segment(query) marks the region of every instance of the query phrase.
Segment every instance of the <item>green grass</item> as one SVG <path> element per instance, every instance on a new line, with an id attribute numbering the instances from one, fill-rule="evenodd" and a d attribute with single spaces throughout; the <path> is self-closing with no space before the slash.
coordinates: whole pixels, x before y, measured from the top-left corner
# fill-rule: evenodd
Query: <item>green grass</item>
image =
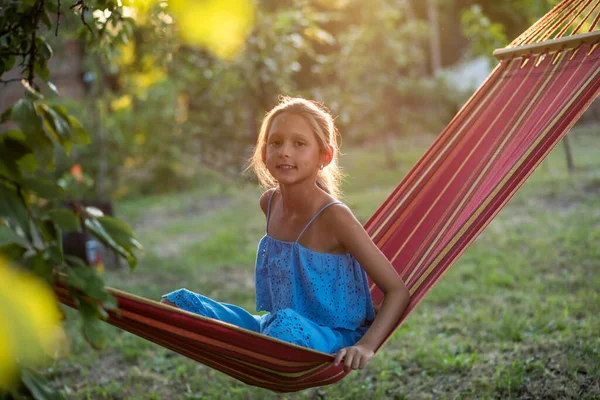
<path id="1" fill-rule="evenodd" d="M 71 399 L 337 399 L 455 399 L 600 398 L 600 176 L 600 138 L 595 127 L 583 127 L 570 134 L 578 169 L 570 176 L 566 171 L 562 145 L 557 148 L 457 263 L 432 290 L 366 369 L 353 373 L 338 384 L 282 396 L 245 385 L 211 369 L 110 326 L 104 326 L 110 341 L 102 352 L 91 350 L 78 333 L 79 323 L 76 313 L 68 309 L 66 327 L 70 335 L 70 355 L 46 370 L 46 376 Z M 108 284 L 151 298 L 184 286 L 223 301 L 233 302 L 253 310 L 253 274 L 256 246 L 264 231 L 264 218 L 258 207 L 258 188 L 214 185 L 188 193 L 132 200 L 117 205 L 118 213 L 135 227 L 146 250 L 135 273 L 112 268 L 105 273 Z M 360 220 L 364 222 L 424 151 L 434 137 L 397 141 L 396 168 L 387 168 L 381 147 L 347 149 L 342 164 L 347 175 L 344 200 L 353 208 Z"/>

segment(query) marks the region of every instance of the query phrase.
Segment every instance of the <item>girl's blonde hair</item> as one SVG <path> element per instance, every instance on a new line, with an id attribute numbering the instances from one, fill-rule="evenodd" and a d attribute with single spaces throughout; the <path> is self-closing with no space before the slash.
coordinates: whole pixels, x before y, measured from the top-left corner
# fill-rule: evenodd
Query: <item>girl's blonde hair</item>
<path id="1" fill-rule="evenodd" d="M 280 103 L 267 113 L 262 123 L 255 148 L 249 163 L 249 168 L 253 169 L 261 185 L 268 189 L 277 187 L 278 183 L 269 172 L 263 160 L 263 155 L 267 142 L 267 137 L 273 121 L 276 116 L 285 112 L 295 114 L 304 118 L 311 128 L 322 152 L 328 147 L 331 147 L 333 154 L 331 162 L 317 173 L 317 186 L 337 199 L 340 195 L 339 186 L 342 176 L 338 163 L 338 152 L 339 148 L 337 140 L 339 133 L 334 124 L 334 119 L 327 109 L 321 104 L 316 102 L 297 97 L 280 96 Z"/>

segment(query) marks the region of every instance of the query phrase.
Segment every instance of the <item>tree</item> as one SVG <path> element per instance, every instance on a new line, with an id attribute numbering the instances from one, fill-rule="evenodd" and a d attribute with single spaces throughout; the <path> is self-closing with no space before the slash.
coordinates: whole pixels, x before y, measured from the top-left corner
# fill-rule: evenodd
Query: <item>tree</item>
<path id="1" fill-rule="evenodd" d="M 66 282 L 79 309 L 83 322 L 83 333 L 91 345 L 101 348 L 105 339 L 98 328 L 99 320 L 106 315 L 105 309 L 115 309 L 116 303 L 105 289 L 102 278 L 81 260 L 63 253 L 62 233 L 86 230 L 127 259 L 131 268 L 135 267 L 137 259 L 135 250 L 141 248 L 129 226 L 120 220 L 103 215 L 99 210 L 75 203 L 72 209 L 64 208 L 65 190 L 58 183 L 58 178 L 53 172 L 58 154 L 68 156 L 73 146 L 89 144 L 89 136 L 80 122 L 64 107 L 57 104 L 53 95 L 58 89 L 52 84 L 48 62 L 54 53 L 47 36 L 58 33 L 66 12 L 73 13 L 82 21 L 78 35 L 100 51 L 104 48 L 113 46 L 116 40 L 125 40 L 134 21 L 123 16 L 123 7 L 112 1 L 80 1 L 70 4 L 56 0 L 26 0 L 9 2 L 0 9 L 0 83 L 5 84 L 22 84 L 24 96 L 2 112 L 0 123 L 4 126 L 0 138 L 0 225 L 8 239 L 0 245 L 0 253 L 24 269 L 36 275 L 51 286 L 58 278 Z M 13 397 L 30 396 L 41 398 L 55 396 L 40 378 L 22 368 L 19 374 L 22 385 L 10 386 Z M 20 78 L 2 79 L 3 75 L 15 67 Z M 20 356 L 9 361 L 21 367 L 27 366 Z M 27 336 L 29 327 L 18 332 Z M 96 11 L 109 17 L 100 19 Z M 15 318 L 28 318 L 27 314 Z M 9 324 L 16 321 L 9 318 Z"/>
<path id="2" fill-rule="evenodd" d="M 140 2 L 141 7 L 131 8 L 131 2 L 111 0 L 77 0 L 72 2 L 57 0 L 11 0 L 0 8 L 0 84 L 22 84 L 23 96 L 1 113 L 0 120 L 0 227 L 3 239 L 0 245 L 0 253 L 20 268 L 31 272 L 51 286 L 59 279 L 66 283 L 83 320 L 83 335 L 93 347 L 101 348 L 105 339 L 98 327 L 107 310 L 116 309 L 114 298 L 105 290 L 102 277 L 80 259 L 66 255 L 63 250 L 62 233 L 86 230 L 127 259 L 131 269 L 137 264 L 136 250 L 142 249 L 131 228 L 120 220 L 103 215 L 99 210 L 73 201 L 70 208 L 63 207 L 66 200 L 65 188 L 59 184 L 59 173 L 54 172 L 58 158 L 69 159 L 74 148 L 83 149 L 90 143 L 90 137 L 80 121 L 58 102 L 56 86 L 52 83 L 48 61 L 54 55 L 50 37 L 59 33 L 66 18 L 77 18 L 80 24 L 74 35 L 85 44 L 95 63 L 97 79 L 96 97 L 101 99 L 94 111 L 96 118 L 103 112 L 101 104 L 113 104 L 106 92 L 98 90 L 112 77 L 105 69 L 112 66 L 122 47 L 130 42 L 135 31 L 135 21 L 130 15 L 143 19 L 147 4 L 155 13 L 150 15 L 166 24 L 173 15 L 179 19 L 176 31 L 188 43 L 198 43 L 221 58 L 230 59 L 237 53 L 252 23 L 253 6 L 250 0 L 205 1 L 201 3 L 184 0 L 173 0 L 167 13 L 165 1 Z M 1 350 L 0 357 L 8 356 L 8 370 L 19 369 L 21 384 L 6 386 L 3 380 L 0 396 L 50 398 L 58 396 L 39 377 L 26 371 L 26 358 L 19 352 L 6 352 Z M 188 27 L 199 15 L 208 19 L 212 23 Z M 96 124 L 97 132 L 102 148 L 105 126 Z M 20 77 L 4 79 L 5 73 L 14 69 Z M 14 315 L 8 319 L 9 328 L 16 325 L 18 317 Z M 2 297 L 0 311 L 12 310 L 3 303 L 7 297 Z M 20 333 L 27 335 L 32 328 L 23 328 Z M 105 151 L 99 159 L 105 161 Z M 4 260 L 0 266 L 4 274 Z"/>

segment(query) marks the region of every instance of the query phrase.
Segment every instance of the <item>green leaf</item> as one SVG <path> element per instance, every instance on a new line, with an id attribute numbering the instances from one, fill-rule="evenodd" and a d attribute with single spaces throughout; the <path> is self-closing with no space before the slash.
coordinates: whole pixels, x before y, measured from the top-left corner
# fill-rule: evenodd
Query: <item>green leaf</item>
<path id="1" fill-rule="evenodd" d="M 64 262 L 64 255 L 62 245 L 62 234 L 59 229 L 56 235 L 57 243 L 59 244 L 55 244 L 47 246 L 44 253 L 47 257 L 52 263 L 54 265 L 62 265 Z"/>
<path id="2" fill-rule="evenodd" d="M 73 266 L 68 270 L 67 277 L 67 283 L 72 286 L 82 291 L 86 295 L 95 300 L 101 302 L 109 300 L 110 294 L 106 291 L 103 279 L 98 274 L 95 269 L 88 266 L 83 267 L 77 266 Z"/>
<path id="3" fill-rule="evenodd" d="M 72 210 L 64 209 L 54 209 L 49 211 L 48 215 L 56 225 L 58 225 L 65 233 L 72 232 L 81 232 L 81 227 L 79 219 L 77 215 Z"/>
<path id="4" fill-rule="evenodd" d="M 37 178 L 23 178 L 22 183 L 24 188 L 34 193 L 40 197 L 47 199 L 56 199 L 63 200 L 65 197 L 65 193 L 63 188 L 55 183 L 47 179 Z"/>
<path id="5" fill-rule="evenodd" d="M 88 318 L 83 318 L 83 333 L 86 339 L 94 348 L 98 350 L 102 349 L 105 345 L 106 341 L 106 337 L 102 329 L 101 322 L 98 318 Z"/>
<path id="6" fill-rule="evenodd" d="M 61 265 L 65 263 L 64 254 L 63 234 L 61 228 L 55 225 L 56 228 L 58 232 L 57 236 L 56 245 L 58 253 L 59 256 L 61 261 Z"/>
<path id="7" fill-rule="evenodd" d="M 73 146 L 73 141 L 72 141 L 68 139 L 64 139 L 62 142 L 63 147 L 66 154 L 69 156 Z"/>
<path id="8" fill-rule="evenodd" d="M 38 43 L 40 55 L 46 60 L 47 60 L 52 57 L 53 53 L 53 51 L 51 47 L 47 42 L 43 36 L 38 36 L 39 43 L 38 41 Z"/>
<path id="9" fill-rule="evenodd" d="M 47 10 L 43 10 L 45 11 L 41 14 L 41 19 L 44 24 L 49 29 L 53 28 L 52 27 L 52 24 L 50 16 Z"/>
<path id="10" fill-rule="evenodd" d="M 55 84 L 49 81 L 48 80 L 47 85 L 51 91 L 57 95 L 59 95 L 59 93 L 58 89 Z"/>
<path id="11" fill-rule="evenodd" d="M 52 286 L 54 277 L 54 265 L 46 260 L 41 254 L 36 254 L 25 260 L 25 264 L 37 275 L 43 279 Z"/>
<path id="12" fill-rule="evenodd" d="M 44 131 L 45 130 L 41 130 L 33 134 L 27 135 L 27 142 L 31 147 L 34 152 L 36 159 L 42 168 L 54 169 L 54 158 L 55 146 L 53 142 Z"/>
<path id="13" fill-rule="evenodd" d="M 38 114 L 32 101 L 21 99 L 13 106 L 12 115 L 12 119 L 16 121 L 21 129 L 27 145 L 32 149 L 35 154 L 37 161 L 39 161 L 41 167 L 54 168 L 54 143 L 46 134 L 42 128 L 42 119 Z M 11 131 L 16 135 L 20 131 Z"/>
<path id="14" fill-rule="evenodd" d="M 93 217 L 96 218 L 104 216 L 104 213 L 99 208 L 93 207 L 86 207 L 86 212 Z"/>
<path id="15" fill-rule="evenodd" d="M 69 137 L 71 132 L 71 127 L 67 119 L 66 119 L 55 110 L 40 103 L 37 108 L 40 113 L 44 118 L 47 123 L 46 127 L 47 126 L 51 132 L 56 138 L 62 142 L 62 140 Z"/>
<path id="16" fill-rule="evenodd" d="M 9 135 L 0 136 L 0 175 L 6 176 L 15 181 L 20 182 L 22 179 L 22 173 L 17 162 L 20 159 L 24 156 L 32 152 L 30 148 L 21 140 L 15 139 Z"/>
<path id="17" fill-rule="evenodd" d="M 29 214 L 27 209 L 20 196 L 17 194 L 16 189 L 9 187 L 4 183 L 0 181 L 0 199 L 3 199 L 0 203 L 0 216 L 9 226 L 12 230 L 20 236 L 24 237 L 31 243 L 32 239 Z"/>
<path id="18" fill-rule="evenodd" d="M 42 120 L 35 110 L 34 104 L 30 101 L 25 99 L 21 99 L 13 106 L 11 118 L 16 121 L 20 129 L 27 135 L 39 133 L 42 128 Z"/>
<path id="19" fill-rule="evenodd" d="M 70 266 L 74 266 L 86 268 L 90 267 L 82 260 L 78 257 L 73 256 L 69 255 L 65 255 L 65 260 Z"/>
<path id="20" fill-rule="evenodd" d="M 0 116 L 0 123 L 4 123 L 10 119 L 13 107 L 11 106 L 12 107 L 8 107 Z"/>
<path id="21" fill-rule="evenodd" d="M 0 146 L 0 157 L 3 159 L 9 159 L 15 161 L 19 160 L 26 155 L 32 153 L 32 149 L 26 144 L 24 140 L 16 139 L 9 136 L 5 136 Z"/>
<path id="22" fill-rule="evenodd" d="M 83 325 L 82 330 L 85 338 L 95 349 L 102 349 L 105 344 L 106 338 L 102 329 L 101 322 L 99 319 L 102 314 L 100 306 L 96 303 L 92 303 L 85 299 L 79 296 L 75 296 L 75 300 L 81 316 L 82 317 Z"/>
<path id="23" fill-rule="evenodd" d="M 6 71 L 10 71 L 14 66 L 16 61 L 16 56 L 12 55 L 10 56 L 8 56 L 4 61 L 4 67 Z"/>
<path id="24" fill-rule="evenodd" d="M 54 111 L 60 115 L 66 120 L 70 117 L 68 110 L 63 106 L 57 105 L 53 105 L 55 106 L 51 106 L 51 107 Z"/>
<path id="25" fill-rule="evenodd" d="M 10 243 L 5 243 L 0 245 L 0 254 L 1 254 L 8 259 L 16 261 L 20 260 L 27 250 L 27 248 L 18 243 L 12 242 Z"/>
<path id="26" fill-rule="evenodd" d="M 72 138 L 75 144 L 83 145 L 88 144 L 91 142 L 90 138 L 87 132 L 79 120 L 74 117 L 69 116 L 68 120 L 72 128 L 71 132 Z"/>
<path id="27" fill-rule="evenodd" d="M 36 1 L 34 0 L 22 0 L 20 3 L 19 7 L 19 11 L 26 11 L 28 10 L 36 4 Z"/>
<path id="28" fill-rule="evenodd" d="M 45 7 L 47 12 L 52 13 L 57 13 L 59 8 L 58 7 L 58 3 L 52 2 L 54 1 L 48 1 L 50 2 L 45 2 Z"/>
<path id="29" fill-rule="evenodd" d="M 127 257 L 128 260 L 132 268 L 135 266 L 136 260 L 133 255 L 134 250 L 142 250 L 143 248 L 141 244 L 135 239 L 135 233 L 131 227 L 123 221 L 109 216 L 104 216 L 97 219 L 104 229 L 118 245 L 125 249 L 133 257 Z"/>
<path id="30" fill-rule="evenodd" d="M 40 93 L 30 85 L 27 81 L 23 80 L 21 82 L 25 89 L 25 95 L 27 99 L 34 101 L 43 99 L 43 95 Z"/>
<path id="31" fill-rule="evenodd" d="M 50 72 L 47 65 L 47 61 L 45 60 L 37 60 L 34 64 L 34 70 L 37 75 L 38 76 L 45 82 L 47 82 L 50 78 Z"/>
<path id="32" fill-rule="evenodd" d="M 129 41 L 129 40 L 126 33 L 122 30 L 118 33 L 118 38 L 121 43 L 126 46 L 128 45 Z"/>
<path id="33" fill-rule="evenodd" d="M 116 298 L 112 294 L 108 293 L 109 297 L 108 299 L 102 302 L 102 306 L 107 310 L 112 311 L 117 311 L 118 313 L 118 302 Z"/>
<path id="34" fill-rule="evenodd" d="M 113 217 L 107 216 L 103 216 L 98 218 L 107 231 L 112 235 L 121 235 L 129 237 L 134 237 L 135 233 L 129 225 L 123 221 Z M 138 242 L 135 246 L 141 248 Z"/>
<path id="35" fill-rule="evenodd" d="M 91 35 L 91 34 L 88 29 L 85 25 L 81 25 L 76 31 L 74 35 L 76 39 L 83 41 L 86 41 Z"/>
<path id="36" fill-rule="evenodd" d="M 48 384 L 44 377 L 31 369 L 22 368 L 20 372 L 22 382 L 29 391 L 35 400 L 63 400 L 64 398 L 59 392 L 50 386 Z"/>
<path id="37" fill-rule="evenodd" d="M 86 226 L 91 233 L 106 245 L 113 249 L 126 258 L 131 268 L 135 268 L 137 261 L 136 255 L 132 251 L 134 247 L 141 248 L 141 246 L 133 237 L 122 231 L 116 231 L 105 221 L 101 223 L 100 218 L 111 218 L 109 217 L 99 217 L 98 219 L 94 218 L 89 218 L 85 220 Z M 111 233 L 106 230 L 107 225 Z M 112 233 L 116 236 L 113 238 Z"/>
<path id="38" fill-rule="evenodd" d="M 51 220 L 47 219 L 45 220 L 39 221 L 38 225 L 41 231 L 43 238 L 46 242 L 50 242 L 55 241 L 57 236 L 58 232 L 54 224 Z"/>
<path id="39" fill-rule="evenodd" d="M 13 129 L 4 132 L 3 135 L 5 138 L 9 138 L 23 142 L 25 142 L 27 138 L 26 137 L 26 136 L 22 131 Z"/>
<path id="40" fill-rule="evenodd" d="M 27 172 L 32 173 L 36 172 L 37 166 L 37 162 L 34 154 L 29 154 L 19 159 L 17 163 L 21 168 Z"/>
<path id="41" fill-rule="evenodd" d="M 67 273 L 66 283 L 70 286 L 83 292 L 85 291 L 86 283 L 86 278 L 83 274 L 79 274 L 75 271 L 89 269 L 89 267 L 84 264 L 83 266 L 79 266 L 70 268 Z M 71 257 L 67 257 L 66 260 L 71 262 Z"/>
<path id="42" fill-rule="evenodd" d="M 82 145 L 90 143 L 90 138 L 86 131 L 78 119 L 73 116 L 69 114 L 65 108 L 61 106 L 52 106 L 50 108 L 63 118 L 62 119 L 68 123 L 70 130 L 71 138 L 75 144 L 80 144 Z"/>
<path id="43" fill-rule="evenodd" d="M 22 178 L 22 174 L 17 163 L 9 158 L 4 159 L 0 158 L 0 176 L 4 176 L 15 181 L 20 182 Z"/>

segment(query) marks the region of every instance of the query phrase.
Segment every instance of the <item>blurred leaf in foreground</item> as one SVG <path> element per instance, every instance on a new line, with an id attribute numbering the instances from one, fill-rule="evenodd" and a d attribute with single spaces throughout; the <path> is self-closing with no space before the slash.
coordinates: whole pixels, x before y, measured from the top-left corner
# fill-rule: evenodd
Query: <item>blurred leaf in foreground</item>
<path id="1" fill-rule="evenodd" d="M 252 0 L 174 0 L 169 3 L 174 17 L 179 26 L 180 36 L 187 43 L 204 46 L 224 60 L 232 60 L 242 48 L 249 34 L 254 22 L 255 10 Z"/>
<path id="2" fill-rule="evenodd" d="M 13 388 L 18 382 L 20 368 L 34 367 L 51 357 L 55 357 L 64 344 L 65 337 L 61 325 L 61 314 L 55 297 L 51 289 L 34 275 L 12 266 L 4 259 L 0 257 L 0 390 Z"/>

